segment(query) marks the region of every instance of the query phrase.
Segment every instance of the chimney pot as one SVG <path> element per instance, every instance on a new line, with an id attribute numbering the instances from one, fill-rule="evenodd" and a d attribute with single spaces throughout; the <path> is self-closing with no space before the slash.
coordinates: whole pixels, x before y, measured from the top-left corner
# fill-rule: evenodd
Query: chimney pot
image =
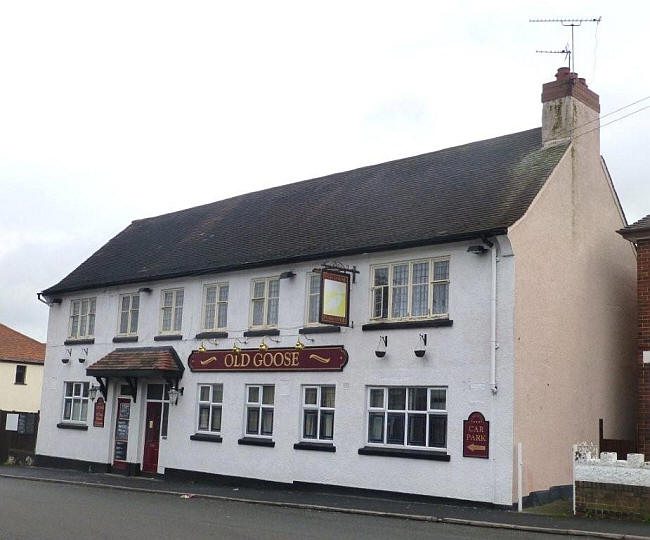
<path id="1" fill-rule="evenodd" d="M 568 67 L 559 67 L 555 76 L 558 81 L 567 78 L 570 72 L 570 68 Z"/>

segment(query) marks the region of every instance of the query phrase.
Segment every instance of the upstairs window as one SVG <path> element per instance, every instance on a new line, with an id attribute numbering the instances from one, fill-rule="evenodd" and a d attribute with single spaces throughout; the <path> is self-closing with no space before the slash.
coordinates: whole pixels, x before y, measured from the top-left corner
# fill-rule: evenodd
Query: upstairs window
<path id="1" fill-rule="evenodd" d="M 306 312 L 306 324 L 311 325 L 319 324 L 320 298 L 321 278 L 320 274 L 314 273 L 309 273 L 307 276 L 307 289 Z"/>
<path id="2" fill-rule="evenodd" d="M 405 319 L 412 318 L 445 317 L 449 314 L 449 259 L 430 259 L 403 262 L 376 266 L 372 267 L 371 286 L 371 319 Z"/>
<path id="3" fill-rule="evenodd" d="M 251 302 L 251 327 L 277 327 L 278 321 L 279 297 L 279 278 L 265 278 L 263 279 L 256 279 L 252 281 Z"/>
<path id="4" fill-rule="evenodd" d="M 26 383 L 26 370 L 27 366 L 25 365 L 17 365 L 16 367 L 14 384 L 21 385 L 27 384 Z"/>
<path id="5" fill-rule="evenodd" d="M 118 333 L 121 335 L 137 335 L 139 311 L 139 294 L 125 294 L 120 296 L 120 308 Z"/>
<path id="6" fill-rule="evenodd" d="M 94 337 L 95 321 L 96 298 L 87 298 L 83 299 L 71 300 L 71 310 L 69 335 L 73 338 Z"/>
<path id="7" fill-rule="evenodd" d="M 184 293 L 184 289 L 170 289 L 162 291 L 161 321 L 160 328 L 161 333 L 165 333 L 180 332 L 182 327 Z"/>
<path id="8" fill-rule="evenodd" d="M 206 285 L 204 289 L 204 302 L 203 325 L 203 330 L 210 330 L 223 329 L 227 327 L 227 314 L 229 290 L 229 285 L 226 283 L 220 283 L 222 284 Z"/>

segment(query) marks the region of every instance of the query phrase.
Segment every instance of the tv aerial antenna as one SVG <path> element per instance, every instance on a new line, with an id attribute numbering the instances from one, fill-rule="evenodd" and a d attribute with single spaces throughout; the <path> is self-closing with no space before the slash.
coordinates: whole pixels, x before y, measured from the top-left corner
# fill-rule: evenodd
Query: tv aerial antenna
<path id="1" fill-rule="evenodd" d="M 561 23 L 563 26 L 571 28 L 571 48 L 567 44 L 564 49 L 560 51 L 556 50 L 537 50 L 536 53 L 553 54 L 565 54 L 565 58 L 568 57 L 570 70 L 575 73 L 575 52 L 574 31 L 576 27 L 582 26 L 583 23 L 594 23 L 599 24 L 601 20 L 600 16 L 596 18 L 568 19 L 529 19 L 529 22 L 538 23 Z"/>

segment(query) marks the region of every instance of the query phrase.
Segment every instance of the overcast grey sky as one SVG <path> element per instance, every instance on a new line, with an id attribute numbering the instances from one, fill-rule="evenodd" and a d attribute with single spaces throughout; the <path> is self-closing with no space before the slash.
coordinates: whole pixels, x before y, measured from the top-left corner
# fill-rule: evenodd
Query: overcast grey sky
<path id="1" fill-rule="evenodd" d="M 528 17 L 603 17 L 601 25 L 588 24 L 576 31 L 576 70 L 600 96 L 603 115 L 650 94 L 648 2 L 551 1 L 439 2 L 428 1 L 230 2 L 209 1 L 17 2 L 0 0 L 0 227 L 0 321 L 38 339 L 45 340 L 48 308 L 36 301 L 36 292 L 54 284 L 133 220 L 218 200 L 242 193 L 540 126 L 541 119 L 540 89 L 564 62 L 560 55 L 536 55 L 535 49 L 563 49 L 571 33 L 559 24 L 530 24 Z M 602 149 L 629 222 L 650 213 L 650 109 L 602 128 Z M 650 104 L 649 99 L 625 113 Z"/>

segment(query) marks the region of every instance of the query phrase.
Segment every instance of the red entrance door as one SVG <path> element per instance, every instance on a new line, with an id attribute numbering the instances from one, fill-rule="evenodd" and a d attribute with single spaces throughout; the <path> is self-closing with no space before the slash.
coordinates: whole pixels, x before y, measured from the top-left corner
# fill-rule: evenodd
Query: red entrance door
<path id="1" fill-rule="evenodd" d="M 145 440 L 142 471 L 156 474 L 158 463 L 161 417 L 162 403 L 148 402 L 147 406 L 145 434 Z"/>

